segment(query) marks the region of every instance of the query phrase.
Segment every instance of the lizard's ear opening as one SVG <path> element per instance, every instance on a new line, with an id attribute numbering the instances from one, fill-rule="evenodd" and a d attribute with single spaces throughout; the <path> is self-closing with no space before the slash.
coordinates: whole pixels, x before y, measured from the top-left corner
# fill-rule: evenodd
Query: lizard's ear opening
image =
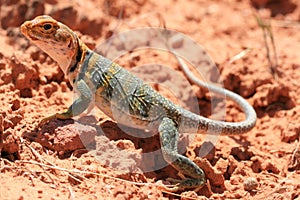
<path id="1" fill-rule="evenodd" d="M 68 49 L 71 49 L 69 50 L 73 49 L 77 49 L 78 43 L 77 45 L 77 40 L 71 37 L 69 39 L 68 37 L 67 44 Z"/>
<path id="2" fill-rule="evenodd" d="M 71 48 L 72 46 L 72 40 L 70 40 L 69 39 L 68 48 Z"/>

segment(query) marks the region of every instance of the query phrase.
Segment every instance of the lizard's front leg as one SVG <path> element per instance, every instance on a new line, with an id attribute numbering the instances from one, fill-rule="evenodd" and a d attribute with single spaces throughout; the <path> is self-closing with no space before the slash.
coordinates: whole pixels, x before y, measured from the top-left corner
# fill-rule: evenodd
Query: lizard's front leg
<path id="1" fill-rule="evenodd" d="M 159 133 L 161 146 L 164 159 L 181 173 L 190 177 L 183 180 L 176 180 L 177 184 L 172 187 L 167 188 L 167 190 L 172 191 L 176 191 L 181 189 L 201 187 L 206 184 L 206 180 L 205 175 L 202 169 L 195 164 L 192 160 L 179 154 L 177 149 L 177 145 L 179 134 L 178 129 L 176 125 L 172 119 L 168 118 L 164 118 L 159 126 Z"/>
<path id="2" fill-rule="evenodd" d="M 88 107 L 92 99 L 93 95 L 92 91 L 91 90 L 88 86 L 84 80 L 79 80 L 73 85 L 78 89 L 76 90 L 80 93 L 80 97 L 74 101 L 70 107 L 64 112 L 60 113 L 56 113 L 52 115 L 41 120 L 42 121 L 38 124 L 41 125 L 42 125 L 48 121 L 54 119 L 69 119 L 80 114 L 85 111 Z"/>

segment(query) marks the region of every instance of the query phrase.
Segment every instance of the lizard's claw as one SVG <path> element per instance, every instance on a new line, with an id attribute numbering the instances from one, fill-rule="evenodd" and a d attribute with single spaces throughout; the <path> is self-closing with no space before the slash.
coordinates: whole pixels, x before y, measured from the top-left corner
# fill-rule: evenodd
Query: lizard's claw
<path id="1" fill-rule="evenodd" d="M 172 178 L 168 178 L 165 180 L 171 183 L 170 185 L 165 185 L 165 189 L 170 192 L 178 192 L 180 190 L 185 189 L 181 187 L 180 186 L 182 182 L 182 180 Z"/>
<path id="2" fill-rule="evenodd" d="M 160 190 L 168 192 L 172 192 L 174 193 L 180 190 L 180 186 L 179 188 L 180 183 L 175 184 L 169 183 L 171 182 L 163 183 L 166 181 L 158 180 L 160 181 L 156 182 L 157 185 Z"/>
<path id="3" fill-rule="evenodd" d="M 41 126 L 48 122 L 49 121 L 55 119 L 68 119 L 72 118 L 73 114 L 72 116 L 72 111 L 71 113 L 68 109 L 67 111 L 61 113 L 57 113 L 42 119 L 39 124 L 39 126 Z"/>
<path id="4" fill-rule="evenodd" d="M 169 182 L 176 184 L 180 184 L 183 180 L 176 179 L 172 178 L 167 178 L 166 180 Z"/>
<path id="5" fill-rule="evenodd" d="M 43 118 L 39 123 L 38 126 L 41 126 L 45 124 L 49 121 L 55 119 L 57 119 L 57 114 L 53 114 L 53 115 Z"/>
<path id="6" fill-rule="evenodd" d="M 188 179 L 180 180 L 171 178 L 167 178 L 167 181 L 171 183 L 170 185 L 163 185 L 162 189 L 169 192 L 176 192 L 181 191 L 187 189 L 191 189 L 193 188 L 197 190 L 201 189 L 206 183 L 205 179 Z"/>

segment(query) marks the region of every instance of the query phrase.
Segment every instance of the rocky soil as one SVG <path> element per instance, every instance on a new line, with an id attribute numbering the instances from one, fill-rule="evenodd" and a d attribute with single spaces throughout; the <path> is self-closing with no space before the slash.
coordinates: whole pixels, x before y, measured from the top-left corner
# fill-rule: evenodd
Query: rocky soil
<path id="1" fill-rule="evenodd" d="M 300 131 L 300 77 L 300 2 L 296 0 L 221 0 L 217 1 L 167 0 L 163 1 L 147 0 L 120 1 L 112 0 L 63 1 L 55 0 L 35 1 L 31 0 L 1 0 L 0 5 L 0 73 L 0 199 L 179 199 L 300 199 L 300 149 L 299 145 Z M 90 48 L 105 54 L 102 44 L 112 36 L 139 28 L 151 27 L 162 28 L 180 32 L 202 46 L 216 64 L 213 68 L 199 75 L 203 80 L 221 83 L 224 87 L 241 95 L 255 108 L 258 118 L 256 126 L 245 135 L 210 137 L 206 135 L 183 134 L 180 138 L 179 147 L 181 153 L 193 160 L 205 171 L 208 181 L 205 186 L 195 191 L 191 190 L 170 193 L 163 190 L 161 184 L 168 184 L 167 178 L 180 178 L 175 170 L 164 162 L 161 156 L 159 140 L 158 136 L 150 132 L 119 126 L 96 108 L 71 120 L 53 120 L 39 127 L 40 119 L 68 108 L 75 96 L 71 86 L 56 63 L 21 34 L 19 28 L 23 22 L 43 14 L 47 14 L 71 27 Z M 126 52 L 115 61 L 149 82 L 163 95 L 184 107 L 207 117 L 214 117 L 213 114 L 224 111 L 226 121 L 240 121 L 244 119 L 244 115 L 234 103 L 228 100 L 224 102 L 217 98 L 216 104 L 212 104 L 210 92 L 188 82 L 177 61 L 172 54 L 156 49 L 146 49 Z M 125 43 L 131 47 L 137 47 L 146 40 L 138 35 L 134 41 Z M 188 55 L 193 55 L 191 48 L 181 49 Z M 125 48 L 123 43 L 116 43 L 116 49 Z M 179 42 L 174 44 L 177 48 L 183 45 Z M 196 105 L 192 105 L 192 99 L 196 100 Z M 212 105 L 216 105 L 216 110 L 212 111 Z M 190 66 L 194 73 L 197 71 Z"/>

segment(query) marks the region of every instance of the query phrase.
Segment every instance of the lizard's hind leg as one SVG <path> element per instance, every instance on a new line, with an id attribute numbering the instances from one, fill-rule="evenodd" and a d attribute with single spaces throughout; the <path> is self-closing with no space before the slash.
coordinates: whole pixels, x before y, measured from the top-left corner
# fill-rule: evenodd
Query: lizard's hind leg
<path id="1" fill-rule="evenodd" d="M 166 117 L 162 121 L 158 128 L 163 157 L 166 161 L 181 173 L 190 177 L 183 180 L 176 180 L 177 184 L 172 187 L 169 187 L 168 190 L 172 191 L 176 191 L 181 189 L 192 188 L 202 187 L 206 183 L 206 179 L 203 170 L 192 161 L 188 158 L 183 156 L 178 153 L 177 146 L 179 135 L 178 128 L 172 119 Z"/>

